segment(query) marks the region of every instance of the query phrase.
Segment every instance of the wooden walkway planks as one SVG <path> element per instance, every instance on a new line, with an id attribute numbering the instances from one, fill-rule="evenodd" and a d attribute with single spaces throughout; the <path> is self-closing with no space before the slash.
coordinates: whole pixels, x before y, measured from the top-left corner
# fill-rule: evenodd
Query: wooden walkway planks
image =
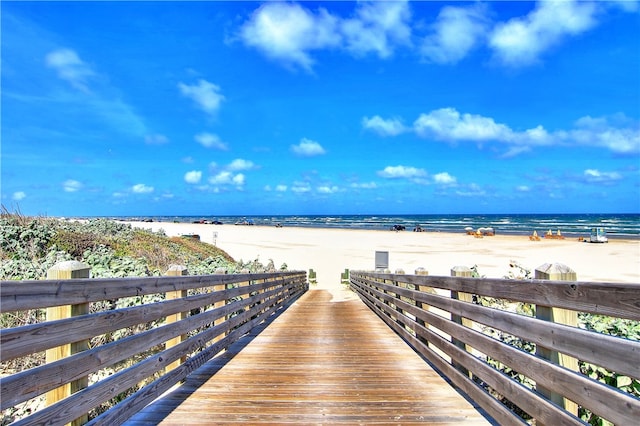
<path id="1" fill-rule="evenodd" d="M 446 424 L 466 425 L 489 424 L 487 420 L 359 300 L 331 302 L 331 293 L 321 290 L 310 290 L 247 344 L 241 340 L 225 354 L 213 360 L 192 374 L 182 386 L 134 416 L 125 424 L 137 426 L 155 424 L 170 425 L 239 424 L 397 424 L 420 423 L 433 425 Z"/>

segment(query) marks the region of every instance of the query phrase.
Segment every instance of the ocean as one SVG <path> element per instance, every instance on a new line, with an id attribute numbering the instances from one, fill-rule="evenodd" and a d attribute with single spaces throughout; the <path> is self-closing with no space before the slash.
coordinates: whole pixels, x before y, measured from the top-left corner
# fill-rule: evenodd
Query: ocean
<path id="1" fill-rule="evenodd" d="M 571 237 L 589 236 L 592 227 L 604 227 L 609 238 L 640 238 L 640 214 L 563 214 L 551 215 L 529 214 L 485 214 L 483 215 L 278 215 L 234 216 L 155 216 L 128 218 L 125 220 L 144 220 L 191 223 L 196 222 L 220 222 L 224 224 L 248 223 L 264 226 L 272 226 L 326 228 L 388 230 L 395 225 L 402 225 L 409 233 L 417 226 L 428 232 L 465 232 L 465 228 L 493 227 L 497 234 L 522 235 L 530 235 L 535 231 L 542 236 L 550 229 L 555 233 L 560 230 L 563 235 Z M 121 220 L 126 218 L 115 218 Z"/>

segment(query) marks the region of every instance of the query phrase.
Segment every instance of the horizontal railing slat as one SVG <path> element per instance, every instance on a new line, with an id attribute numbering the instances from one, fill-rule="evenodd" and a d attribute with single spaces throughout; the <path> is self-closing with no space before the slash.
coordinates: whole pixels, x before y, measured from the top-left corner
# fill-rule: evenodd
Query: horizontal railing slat
<path id="1" fill-rule="evenodd" d="M 277 289 L 262 294 L 250 300 L 239 301 L 190 317 L 185 320 L 142 332 L 132 336 L 76 354 L 58 361 L 40 366 L 3 379 L 1 386 L 3 397 L 1 403 L 1 409 L 20 403 L 40 394 L 126 359 L 177 336 L 185 334 L 192 330 L 211 324 L 216 320 L 237 311 L 248 304 L 254 303 L 259 300 L 267 299 L 280 293 Z M 220 334 L 229 330 L 223 326 Z M 214 328 L 209 330 L 219 330 Z"/>
<path id="2" fill-rule="evenodd" d="M 20 327 L 5 331 L 0 331 L 0 344 L 2 348 L 0 355 L 0 362 L 66 344 L 135 325 L 155 320 L 173 314 L 181 312 L 187 312 L 193 309 L 231 298 L 247 294 L 253 291 L 262 290 L 281 284 L 282 280 L 258 283 L 250 286 L 244 286 L 205 294 L 190 296 L 186 298 L 165 301 L 126 308 L 117 309 L 56 321 L 52 321 Z"/>
<path id="3" fill-rule="evenodd" d="M 232 284 L 256 280 L 266 279 L 288 274 L 290 272 L 276 272 L 274 273 L 239 274 L 224 274 L 197 276 L 174 276 L 131 278 L 115 278 L 56 280 L 6 281 L 0 281 L 0 313 L 31 309 L 40 309 L 50 307 L 118 299 L 128 297 L 155 294 L 214 286 Z"/>
<path id="4" fill-rule="evenodd" d="M 639 342 L 609 336 L 502 311 L 407 288 L 407 284 L 459 290 L 474 294 L 476 288 L 483 288 L 482 295 L 498 298 L 505 295 L 503 285 L 499 284 L 487 290 L 484 279 L 471 279 L 475 285 L 460 287 L 460 282 L 468 283 L 469 279 L 391 274 L 362 273 L 351 271 L 351 286 L 373 310 L 429 360 L 438 366 L 444 365 L 448 376 L 451 369 L 456 370 L 454 364 L 466 368 L 494 388 L 500 391 L 515 404 L 545 424 L 581 424 L 579 419 L 541 397 L 537 392 L 526 390 L 516 382 L 493 368 L 433 331 L 432 326 L 474 350 L 487 355 L 534 381 L 539 385 L 558 393 L 616 424 L 632 424 L 640 415 L 640 400 L 630 395 L 509 345 L 452 320 L 456 316 L 467 318 L 541 345 L 547 345 L 555 351 L 567 351 L 572 355 L 607 368 L 614 366 L 632 377 L 638 373 Z M 508 296 L 508 300 L 540 300 L 528 296 L 528 281 L 519 281 L 519 289 L 523 297 Z M 451 364 L 427 346 L 425 342 L 432 344 L 453 360 Z M 599 301 L 582 300 L 580 304 L 594 310 Z M 450 318 L 429 311 L 431 306 L 449 312 Z M 465 375 L 454 376 L 463 381 L 472 381 Z M 640 289 L 638 285 L 621 285 L 620 287 Z M 611 288 L 613 294 L 626 294 L 615 289 Z M 606 352 L 615 352 L 612 357 L 606 358 Z M 546 307 L 553 298 L 544 299 Z M 560 287 L 554 285 L 550 295 Z M 541 280 L 536 286 L 544 285 Z M 491 407 L 489 413 L 494 415 Z"/>
<path id="5" fill-rule="evenodd" d="M 76 393 L 62 401 L 52 406 L 37 412 L 28 418 L 27 424 L 64 424 L 78 417 L 92 408 L 112 398 L 114 394 L 118 394 L 133 386 L 156 372 L 161 370 L 183 355 L 223 332 L 241 324 L 262 308 L 256 306 L 253 311 L 247 311 L 218 326 L 213 327 L 204 332 L 205 336 L 196 339 L 197 336 L 163 351 L 137 363 L 133 366 L 112 375 L 96 384 Z M 16 426 L 23 425 L 20 421 Z"/>
<path id="6" fill-rule="evenodd" d="M 476 375 L 493 388 L 504 395 L 508 395 L 511 402 L 519 406 L 526 412 L 537 418 L 555 426 L 565 426 L 583 424 L 580 420 L 566 412 L 536 393 L 491 367 L 481 360 L 468 353 L 422 325 L 414 324 L 417 337 L 413 336 L 395 322 L 387 320 L 390 317 L 383 317 L 387 323 L 399 333 L 417 350 L 431 362 L 447 365 L 451 369 L 457 373 L 458 382 L 453 381 L 461 388 L 460 383 L 466 383 L 466 389 L 476 387 L 480 388 L 466 376 L 461 374 L 449 364 L 445 363 L 439 355 L 428 347 L 425 343 L 416 337 L 422 338 L 435 346 L 444 353 L 450 356 L 470 371 L 474 371 Z M 509 411 L 510 417 L 500 422 L 501 425 L 507 422 L 518 424 L 526 424 L 519 418 L 515 418 L 515 414 Z M 371 303 L 375 305 L 373 296 L 364 295 Z M 389 314 L 391 311 L 383 305 L 377 305 L 379 309 L 386 310 Z M 490 397 L 493 403 L 497 401 Z"/>
<path id="7" fill-rule="evenodd" d="M 393 281 L 398 279 L 405 283 L 438 288 L 527 303 L 543 306 L 550 306 L 632 320 L 640 321 L 640 284 L 634 283 L 599 283 L 575 281 L 521 280 L 489 278 L 479 278 L 389 274 L 377 274 L 377 278 Z M 522 290 L 522 285 L 526 285 L 526 291 Z M 364 277 L 371 273 L 363 273 Z"/>
<path id="8" fill-rule="evenodd" d="M 594 364 L 604 367 L 621 374 L 640 379 L 640 363 L 630 363 L 629 359 L 640 359 L 640 343 L 617 337 L 546 321 L 509 312 L 489 308 L 426 292 L 422 292 L 385 284 L 377 284 L 382 288 L 413 300 L 433 306 L 500 330 L 545 347 L 552 347 L 556 350 Z M 364 280 L 369 286 L 376 281 Z"/>
<path id="9" fill-rule="evenodd" d="M 516 416 L 506 407 L 462 374 L 450 364 L 445 361 L 429 348 L 424 349 L 429 354 L 421 353 L 450 380 L 464 392 L 475 402 L 479 404 L 487 413 L 501 425 L 526 425 L 526 423 Z M 379 315 L 382 320 L 384 321 L 410 343 L 414 343 L 416 348 L 418 343 L 413 337 L 400 327 L 389 317 L 381 313 L 380 309 L 371 298 L 365 296 L 362 299 L 367 306 Z"/>
<path id="10" fill-rule="evenodd" d="M 612 421 L 616 424 L 628 424 L 633 418 L 640 418 L 640 402 L 627 395 L 621 394 L 615 389 L 603 385 L 598 382 L 571 371 L 550 363 L 546 360 L 542 359 L 473 330 L 434 314 L 422 310 L 378 291 L 373 290 L 381 299 L 389 301 L 401 306 L 406 310 L 411 309 L 411 313 L 421 315 L 420 318 L 426 322 L 466 343 L 483 353 L 488 354 L 492 357 L 549 389 L 559 392 L 574 401 L 587 407 L 596 413 Z M 388 313 L 397 312 L 385 306 Z M 406 322 L 410 318 L 406 317 L 402 320 Z"/>
<path id="11" fill-rule="evenodd" d="M 159 373 L 176 361 L 193 354 L 185 363 L 155 379 L 153 388 L 145 386 L 136 395 L 154 399 L 162 392 L 184 378 L 188 373 L 223 349 L 284 305 L 292 301 L 307 290 L 306 272 L 280 272 L 276 273 L 223 275 L 197 277 L 181 276 L 154 278 L 105 280 L 85 279 L 47 282 L 1 282 L 3 313 L 19 309 L 37 309 L 71 303 L 107 300 L 116 300 L 115 296 L 126 297 L 165 293 L 171 291 L 203 289 L 205 293 L 172 300 L 161 301 L 11 329 L 4 329 L 1 336 L 3 361 L 28 355 L 51 348 L 153 321 L 207 306 L 206 311 L 187 316 L 182 319 L 27 370 L 3 377 L 1 384 L 2 396 L 0 403 L 3 410 L 150 350 L 182 335 L 185 340 L 152 355 L 89 386 L 70 396 L 19 421 L 14 424 L 62 424 L 70 422 L 126 390 Z M 203 329 L 195 335 L 187 338 L 189 332 Z M 229 318 L 218 325 L 213 324 L 221 318 Z M 218 307 L 213 307 L 223 301 L 227 303 Z M 218 288 L 232 286 L 224 291 Z M 27 289 L 35 283 L 37 288 Z M 117 405 L 111 410 L 119 410 Z"/>
<path id="12" fill-rule="evenodd" d="M 292 292 L 289 299 L 283 299 L 276 303 L 269 305 L 268 309 L 259 317 L 253 319 L 234 330 L 222 340 L 187 360 L 177 368 L 177 372 L 173 374 L 175 370 L 170 372 L 171 377 L 166 378 L 162 377 L 129 397 L 113 409 L 106 412 L 92 420 L 88 425 L 98 425 L 102 424 L 119 425 L 155 399 L 162 393 L 170 388 L 175 383 L 183 379 L 189 374 L 201 366 L 215 355 L 235 342 L 270 315 L 283 306 L 293 301 L 301 294 L 300 290 Z M 252 317 L 252 311 L 247 317 Z M 293 291 L 293 286 L 288 289 Z"/>

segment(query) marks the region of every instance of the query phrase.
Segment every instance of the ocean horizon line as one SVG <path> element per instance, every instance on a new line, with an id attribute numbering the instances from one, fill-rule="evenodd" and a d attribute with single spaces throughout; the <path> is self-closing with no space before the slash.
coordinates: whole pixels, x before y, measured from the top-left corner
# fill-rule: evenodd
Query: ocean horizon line
<path id="1" fill-rule="evenodd" d="M 640 238 L 640 214 L 633 213 L 605 214 L 586 213 L 582 214 L 568 213 L 564 214 L 413 214 L 364 214 L 352 215 L 348 214 L 334 215 L 315 214 L 311 215 L 296 214 L 282 215 L 145 215 L 119 216 L 96 216 L 96 218 L 105 218 L 122 221 L 143 221 L 189 223 L 208 223 L 216 225 L 240 224 L 245 225 L 356 229 L 381 230 L 399 229 L 409 231 L 416 229 L 428 232 L 466 232 L 469 228 L 474 229 L 490 227 L 498 234 L 513 235 L 530 235 L 535 231 L 540 235 L 552 230 L 555 234 L 559 229 L 564 236 L 573 237 L 588 236 L 594 227 L 603 227 L 611 238 Z"/>

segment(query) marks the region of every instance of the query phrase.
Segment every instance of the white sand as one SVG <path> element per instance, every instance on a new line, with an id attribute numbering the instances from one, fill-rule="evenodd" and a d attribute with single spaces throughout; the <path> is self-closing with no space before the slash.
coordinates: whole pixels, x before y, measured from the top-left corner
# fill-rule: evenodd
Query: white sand
<path id="1" fill-rule="evenodd" d="M 393 272 L 399 269 L 412 274 L 418 266 L 425 268 L 430 275 L 450 276 L 452 266 L 477 266 L 481 276 L 500 278 L 508 275 L 510 262 L 515 261 L 532 271 L 546 263 L 562 263 L 576 271 L 578 280 L 585 281 L 640 283 L 640 240 L 611 240 L 606 244 L 595 244 L 580 242 L 576 239 L 531 241 L 525 236 L 498 236 L 478 238 L 464 234 L 425 232 L 420 233 L 384 231 L 252 226 L 151 222 L 129 222 L 135 227 L 157 231 L 162 228 L 168 236 L 199 234 L 202 241 L 216 245 L 237 260 L 250 261 L 256 259 L 265 264 L 272 259 L 277 269 L 285 262 L 290 270 L 317 271 L 318 288 L 334 290 L 340 288 L 340 274 L 345 270 L 373 270 L 375 266 L 375 251 L 389 252 L 389 269 Z"/>

